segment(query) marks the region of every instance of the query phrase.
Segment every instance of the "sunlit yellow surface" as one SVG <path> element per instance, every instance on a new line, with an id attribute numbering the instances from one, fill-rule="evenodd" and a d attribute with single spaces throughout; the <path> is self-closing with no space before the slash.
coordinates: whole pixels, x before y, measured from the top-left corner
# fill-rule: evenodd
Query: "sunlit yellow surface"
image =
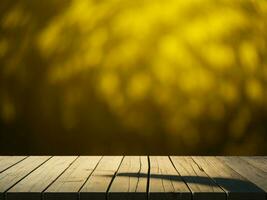
<path id="1" fill-rule="evenodd" d="M 266 148 L 260 147 L 267 138 L 267 1 L 263 0 L 107 0 L 100 1 L 86 0 L 76 0 L 56 3 L 51 0 L 43 5 L 32 3 L 15 2 L 1 16 L 0 54 L 1 78 L 0 104 L 1 108 L 1 126 L 15 126 L 18 121 L 27 125 L 24 131 L 31 130 L 38 140 L 39 129 L 58 127 L 52 137 L 64 138 L 65 132 L 72 132 L 75 137 L 91 138 L 96 139 L 95 146 L 101 146 L 98 136 L 91 136 L 94 131 L 105 137 L 112 138 L 119 130 L 123 135 L 121 140 L 113 143 L 120 145 L 127 142 L 123 137 L 138 138 L 156 143 L 153 147 L 142 146 L 142 152 L 164 152 L 207 153 L 216 152 L 236 154 L 248 153 L 252 154 L 267 152 Z M 88 151 L 84 145 L 80 152 L 97 152 L 93 147 Z M 113 147 L 114 152 L 119 152 L 120 147 Z M 161 144 L 163 149 L 158 149 Z"/>

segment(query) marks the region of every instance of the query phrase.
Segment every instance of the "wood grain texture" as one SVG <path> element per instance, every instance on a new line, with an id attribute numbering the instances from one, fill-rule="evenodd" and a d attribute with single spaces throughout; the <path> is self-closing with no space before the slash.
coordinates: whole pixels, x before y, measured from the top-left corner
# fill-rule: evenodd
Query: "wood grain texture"
<path id="1" fill-rule="evenodd" d="M 267 199 L 267 157 L 199 157 L 195 156 L 191 157 L 187 156 L 113 156 L 45 156 L 0 156 L 0 166 L 4 169 L 0 173 L 0 200 L 29 200 L 33 199 L 44 200 L 83 200 L 87 199 L 94 200 L 125 200 L 140 199 L 147 200 L 168 199 L 185 200 L 260 200 Z"/>
<path id="2" fill-rule="evenodd" d="M 223 162 L 217 158 L 215 157 L 193 157 L 193 158 L 200 168 L 204 170 L 208 175 L 210 177 L 227 193 L 227 199 L 232 200 L 264 200 L 265 198 L 265 194 L 263 190 L 262 190 L 254 184 L 250 182 Z"/>
<path id="3" fill-rule="evenodd" d="M 18 163 L 10 168 L 6 170 L 0 174 L 0 200 L 4 199 L 4 192 L 6 191 L 19 181 L 22 179 L 38 167 L 50 158 L 49 156 L 31 156 L 27 158 Z"/>
<path id="4" fill-rule="evenodd" d="M 0 172 L 2 172 L 12 166 L 26 158 L 26 156 L 0 156 Z"/>
<path id="5" fill-rule="evenodd" d="M 93 200 L 97 200 L 101 199 L 106 200 L 106 194 L 109 188 L 114 176 L 116 173 L 120 165 L 123 158 L 123 156 L 104 156 L 100 161 L 98 165 L 94 171 L 84 185 L 80 191 L 80 199 L 82 200 L 89 199 Z"/>
<path id="6" fill-rule="evenodd" d="M 253 156 L 251 157 L 239 157 L 242 159 L 246 161 L 252 165 L 267 173 L 267 157 Z"/>
<path id="7" fill-rule="evenodd" d="M 41 200 L 42 198 L 42 192 L 57 178 L 64 172 L 76 158 L 76 156 L 55 156 L 50 159 L 18 183 L 9 190 L 7 191 L 6 196 L 7 200 L 13 199 L 11 200 L 19 199 L 23 200 L 25 199 L 29 200 L 36 199 Z"/>
<path id="8" fill-rule="evenodd" d="M 117 173 L 113 181 L 108 193 L 108 199 L 113 200 L 123 200 L 127 199 L 129 200 L 131 199 L 146 200 L 147 198 L 148 164 L 148 158 L 145 156 L 126 156 L 123 160 Z"/>
<path id="9" fill-rule="evenodd" d="M 253 183 L 262 189 L 267 193 L 267 173 L 261 170 L 250 164 L 244 160 L 238 157 L 217 157 L 223 161 L 234 170 Z"/>
<path id="10" fill-rule="evenodd" d="M 150 200 L 164 199 L 168 200 L 175 199 L 191 199 L 191 195 L 190 191 L 172 164 L 169 158 L 165 156 L 150 156 L 149 158 L 150 162 L 150 166 L 149 189 L 149 193 L 148 195 Z"/>
<path id="11" fill-rule="evenodd" d="M 92 172 L 100 160 L 102 156 L 81 156 L 60 176 L 57 180 L 48 187 L 44 193 L 44 198 L 42 199 L 49 200 L 72 200 L 77 199 L 79 198 L 79 194 L 78 192 Z"/>
<path id="12" fill-rule="evenodd" d="M 226 199 L 226 195 L 224 191 L 197 165 L 191 157 L 185 157 L 171 156 L 171 159 L 175 167 L 192 192 L 194 200 L 224 200 Z"/>

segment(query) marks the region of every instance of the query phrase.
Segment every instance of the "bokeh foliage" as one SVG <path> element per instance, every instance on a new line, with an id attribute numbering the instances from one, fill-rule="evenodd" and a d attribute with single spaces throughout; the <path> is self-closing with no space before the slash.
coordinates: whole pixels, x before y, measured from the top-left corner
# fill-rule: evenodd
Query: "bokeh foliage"
<path id="1" fill-rule="evenodd" d="M 0 136 L 1 145 L 0 153 L 63 154 L 168 154 L 267 154 L 267 122 L 267 1 L 263 0 L 133 0 L 50 0 L 43 1 L 26 0 L 1 0 L 0 5 Z"/>

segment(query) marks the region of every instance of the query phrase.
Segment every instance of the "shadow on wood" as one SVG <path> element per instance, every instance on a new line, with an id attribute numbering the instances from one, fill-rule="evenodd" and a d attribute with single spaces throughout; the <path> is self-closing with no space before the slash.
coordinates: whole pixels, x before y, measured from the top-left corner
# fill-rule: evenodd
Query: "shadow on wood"
<path id="1" fill-rule="evenodd" d="M 264 193 L 264 191 L 250 181 L 244 181 L 235 179 L 227 178 L 216 177 L 211 179 L 216 183 L 221 186 L 223 185 L 223 188 L 229 191 L 231 191 L 232 187 L 230 186 L 234 185 L 238 185 L 241 188 L 248 188 L 256 192 L 260 192 Z M 186 178 L 186 183 L 193 183 L 205 185 L 208 185 L 209 183 L 210 178 L 206 177 L 194 176 L 184 176 L 170 175 L 166 175 L 150 174 L 150 179 L 162 179 L 174 181 L 181 181 L 181 179 L 184 183 Z M 143 173 L 138 174 L 134 173 L 117 173 L 116 177 L 117 176 L 134 177 L 140 178 L 144 177 L 145 179 L 148 175 Z M 241 192 L 242 191 L 242 193 L 245 189 L 241 190 L 240 191 Z M 238 191 L 234 191 L 237 192 L 239 192 Z"/>

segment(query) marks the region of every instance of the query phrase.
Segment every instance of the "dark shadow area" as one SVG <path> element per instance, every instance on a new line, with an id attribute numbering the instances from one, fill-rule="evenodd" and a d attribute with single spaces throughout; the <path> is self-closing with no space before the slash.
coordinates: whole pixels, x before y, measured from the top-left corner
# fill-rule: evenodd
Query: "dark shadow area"
<path id="1" fill-rule="evenodd" d="M 214 182 L 221 187 L 230 192 L 253 192 L 266 193 L 263 190 L 253 183 L 249 181 L 240 180 L 234 179 L 229 178 L 215 177 L 211 179 L 210 177 L 194 176 L 184 176 L 161 174 L 162 175 L 154 174 L 150 174 L 149 177 L 151 179 L 160 179 L 174 181 L 180 182 L 184 182 L 189 184 L 191 183 L 195 184 L 208 185 L 212 185 Z M 147 174 L 143 173 L 117 173 L 116 176 L 130 177 L 143 178 L 147 178 L 148 176 Z"/>

